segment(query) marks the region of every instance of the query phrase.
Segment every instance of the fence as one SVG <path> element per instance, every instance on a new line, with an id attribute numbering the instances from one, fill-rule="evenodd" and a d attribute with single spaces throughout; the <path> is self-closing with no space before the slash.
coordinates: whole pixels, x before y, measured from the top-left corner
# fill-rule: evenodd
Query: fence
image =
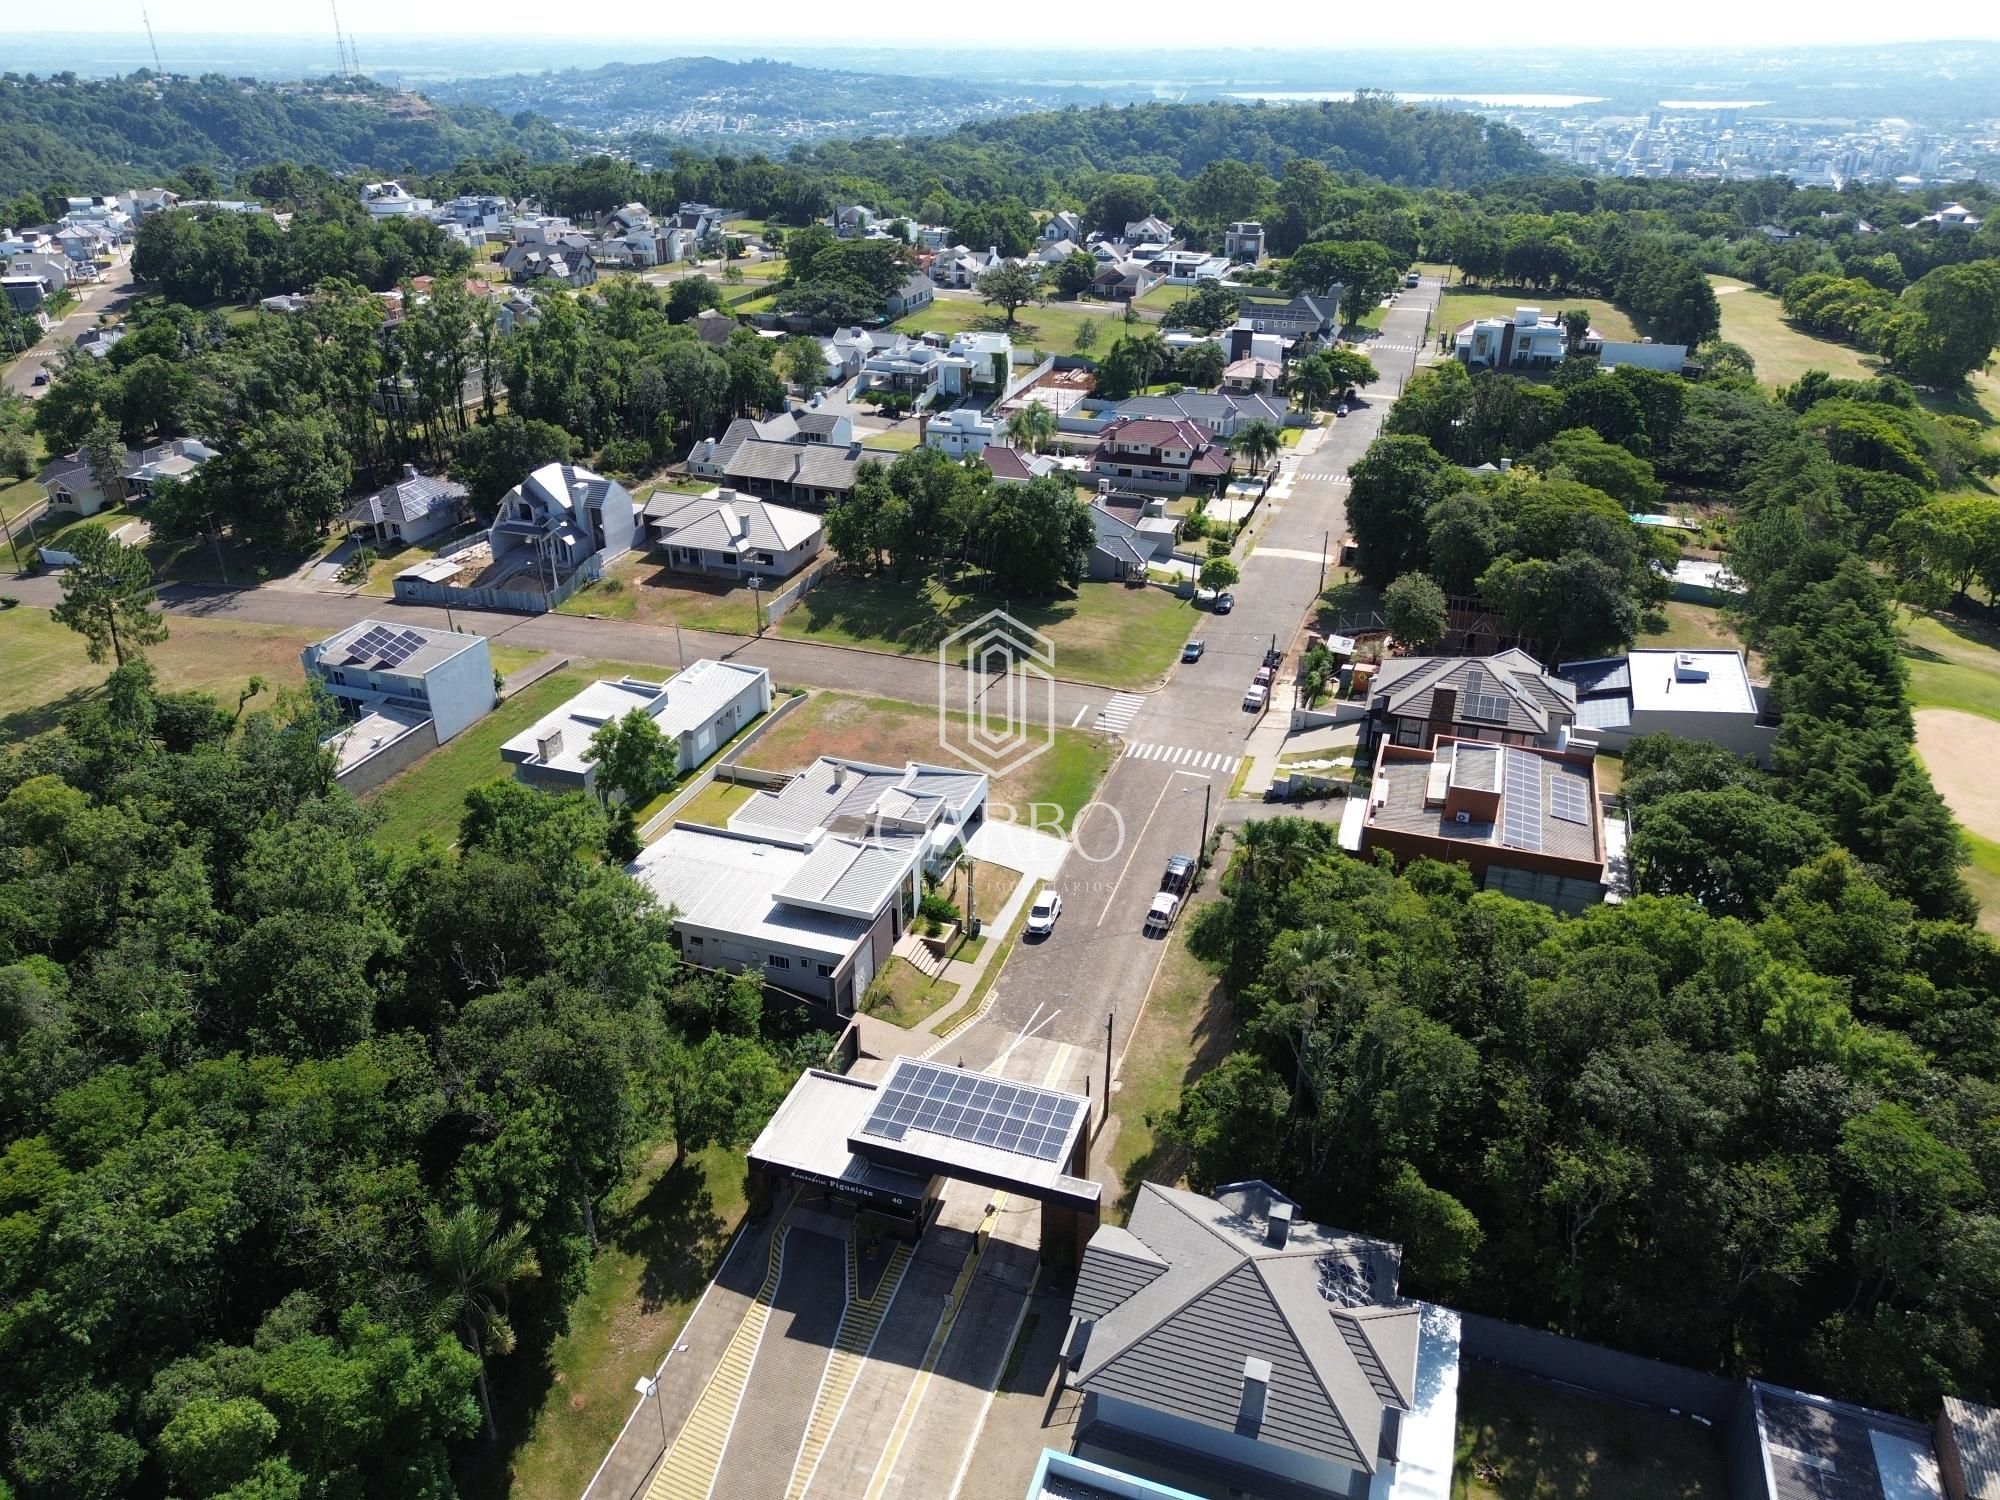
<path id="1" fill-rule="evenodd" d="M 838 559 L 829 559 L 813 566 L 782 590 L 764 597 L 762 601 L 767 629 L 775 625 L 782 616 L 831 571 L 839 566 Z"/>
<path id="2" fill-rule="evenodd" d="M 494 586 L 459 586 L 399 575 L 392 582 L 393 595 L 399 602 L 447 605 L 463 608 L 535 614 L 553 611 L 587 584 L 597 581 L 602 575 L 601 557 L 593 553 L 574 573 L 555 588 L 545 592 L 502 589 Z"/>

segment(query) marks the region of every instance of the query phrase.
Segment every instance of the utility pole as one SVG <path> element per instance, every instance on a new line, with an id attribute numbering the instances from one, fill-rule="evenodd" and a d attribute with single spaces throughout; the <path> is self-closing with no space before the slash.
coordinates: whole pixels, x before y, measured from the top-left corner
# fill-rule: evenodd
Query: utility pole
<path id="1" fill-rule="evenodd" d="M 1198 845 L 1197 866 L 1207 858 L 1207 849 L 1213 782 L 1204 782 L 1203 791 L 1203 806 L 1201 840 Z"/>
<path id="2" fill-rule="evenodd" d="M 226 587 L 229 585 L 224 557 L 220 541 L 220 531 L 212 511 L 208 517 L 210 535 L 215 553 L 222 584 Z"/>
<path id="3" fill-rule="evenodd" d="M 1323 594 L 1325 590 L 1325 581 L 1327 569 L 1328 553 L 1330 546 L 1330 530 L 1323 532 L 1323 544 L 1319 580 L 1319 593 Z"/>
<path id="4" fill-rule="evenodd" d="M 684 646 L 682 640 L 680 623 L 675 621 L 675 630 L 677 650 L 681 670 L 685 671 L 686 666 Z"/>
<path id="5" fill-rule="evenodd" d="M 1103 1100 L 1103 1111 L 1100 1122 L 1108 1121 L 1110 1098 L 1112 1090 L 1112 1059 L 1114 1015 L 1108 1013 L 1106 1017 L 1105 1068 L 1106 1081 Z"/>

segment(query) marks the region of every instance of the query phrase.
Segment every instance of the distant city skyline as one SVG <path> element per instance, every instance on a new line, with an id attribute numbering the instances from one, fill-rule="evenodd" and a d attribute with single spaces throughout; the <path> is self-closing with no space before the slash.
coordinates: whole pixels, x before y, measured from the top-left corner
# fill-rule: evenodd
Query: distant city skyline
<path id="1" fill-rule="evenodd" d="M 1290 28 L 1300 50 L 1458 48 L 1605 50 L 1833 46 L 1899 42 L 2000 41 L 2000 9 L 1986 0 L 1936 0 L 1917 13 L 1849 0 L 1814 6 L 1809 14 L 1793 7 L 1755 7 L 1724 0 L 1692 0 L 1667 13 L 1651 7 L 1606 7 L 1583 0 L 1558 0 L 1523 12 L 1453 0 L 1418 8 L 1370 8 L 1343 12 L 1334 30 L 1325 7 L 1310 0 L 1269 0 L 1258 9 L 1260 35 Z M 818 44 L 936 52 L 936 40 L 903 42 L 893 26 L 880 38 L 856 27 L 854 14 L 804 0 L 771 0 L 757 11 L 762 25 L 754 32 L 676 30 L 651 32 L 617 11 L 585 10 L 566 17 L 563 38 L 600 37 L 680 53 L 723 45 L 732 49 Z M 523 0 L 439 0 L 415 10 L 394 0 L 347 0 L 340 10 L 342 27 L 360 38 L 442 37 L 462 27 L 488 37 L 545 35 L 547 10 Z M 148 7 L 155 33 L 309 36 L 332 29 L 326 6 L 272 7 L 257 0 L 157 0 Z M 1191 0 L 1162 0 L 1148 11 L 1142 51 L 1229 52 L 1212 34 L 1212 10 Z M 134 32 L 137 6 L 65 12 L 62 25 L 24 34 L 68 33 L 115 34 Z M 963 34 L 1004 46 L 1018 42 L 1019 30 L 1005 13 L 968 17 Z"/>

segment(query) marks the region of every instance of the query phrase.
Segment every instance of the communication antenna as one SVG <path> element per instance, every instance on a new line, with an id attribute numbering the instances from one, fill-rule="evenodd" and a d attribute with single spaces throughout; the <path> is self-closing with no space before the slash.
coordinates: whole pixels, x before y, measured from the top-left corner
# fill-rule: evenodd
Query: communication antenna
<path id="1" fill-rule="evenodd" d="M 157 44 L 150 23 L 150 18 L 146 8 L 142 4 L 142 20 L 145 27 L 155 64 L 156 75 L 164 75 L 164 71 L 157 48 Z"/>
<path id="2" fill-rule="evenodd" d="M 362 71 L 359 63 L 358 54 L 351 32 L 347 32 L 346 37 L 347 52 L 351 70 L 354 76 L 360 77 Z"/>
<path id="3" fill-rule="evenodd" d="M 342 76 L 351 76 L 353 71 L 349 64 L 337 7 L 337 0 L 330 0 L 336 45 L 337 69 Z"/>

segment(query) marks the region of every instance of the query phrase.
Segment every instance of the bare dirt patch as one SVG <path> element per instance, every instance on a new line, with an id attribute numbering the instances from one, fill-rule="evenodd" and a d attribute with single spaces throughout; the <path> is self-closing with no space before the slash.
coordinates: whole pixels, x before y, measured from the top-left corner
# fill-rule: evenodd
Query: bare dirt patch
<path id="1" fill-rule="evenodd" d="M 1975 714 L 1949 709 L 1922 709 L 1915 714 L 1917 749 L 1939 792 L 1961 824 L 1971 832 L 1989 840 L 2000 840 L 2000 784 L 1992 777 L 1990 768 L 2000 756 L 2000 722 Z"/>

